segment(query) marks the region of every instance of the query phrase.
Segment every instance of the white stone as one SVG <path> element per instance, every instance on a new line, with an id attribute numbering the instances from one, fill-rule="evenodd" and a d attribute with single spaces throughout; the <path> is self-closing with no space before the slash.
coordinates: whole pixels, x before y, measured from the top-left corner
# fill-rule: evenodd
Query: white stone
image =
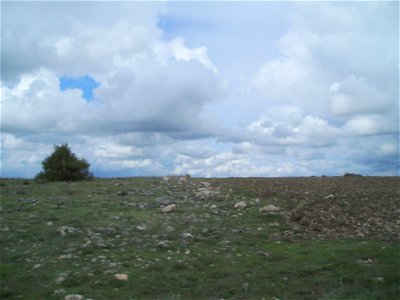
<path id="1" fill-rule="evenodd" d="M 168 205 L 162 208 L 161 210 L 163 213 L 167 213 L 171 212 L 176 209 L 176 204 L 170 204 L 172 205 Z"/>
<path id="2" fill-rule="evenodd" d="M 238 202 L 234 205 L 235 210 L 236 209 L 245 209 L 247 206 L 246 202 L 242 201 Z"/>
<path id="3" fill-rule="evenodd" d="M 275 212 L 280 210 L 280 208 L 275 206 L 271 204 L 267 205 L 259 209 L 259 212 L 263 212 L 261 213 L 268 212 Z"/>
<path id="4" fill-rule="evenodd" d="M 65 296 L 64 300 L 82 300 L 85 298 L 82 295 L 78 294 L 71 294 L 66 296 Z"/>
<path id="5" fill-rule="evenodd" d="M 127 281 L 128 279 L 128 274 L 115 274 L 115 278 L 118 280 L 123 281 Z"/>
<path id="6" fill-rule="evenodd" d="M 184 239 L 192 238 L 194 236 L 190 233 L 185 232 L 181 234 L 181 237 Z"/>
<path id="7" fill-rule="evenodd" d="M 136 228 L 140 231 L 144 231 L 148 229 L 147 225 L 143 224 L 142 225 L 138 225 Z"/>

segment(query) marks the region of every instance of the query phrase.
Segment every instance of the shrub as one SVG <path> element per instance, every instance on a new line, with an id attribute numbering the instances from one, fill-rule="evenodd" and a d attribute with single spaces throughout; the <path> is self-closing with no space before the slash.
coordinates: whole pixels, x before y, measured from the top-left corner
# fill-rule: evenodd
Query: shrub
<path id="1" fill-rule="evenodd" d="M 73 181 L 88 180 L 93 178 L 93 175 L 89 171 L 90 164 L 83 158 L 79 158 L 72 152 L 67 143 L 59 146 L 55 144 L 53 153 L 45 159 L 42 163 L 43 171 L 36 175 L 35 179 L 41 181 Z"/>

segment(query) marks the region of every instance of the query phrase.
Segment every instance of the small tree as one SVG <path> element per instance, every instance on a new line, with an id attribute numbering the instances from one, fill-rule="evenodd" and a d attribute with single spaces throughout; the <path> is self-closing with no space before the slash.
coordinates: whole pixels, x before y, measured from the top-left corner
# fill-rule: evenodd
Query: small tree
<path id="1" fill-rule="evenodd" d="M 54 147 L 54 152 L 49 156 L 42 162 L 43 171 L 36 175 L 35 179 L 39 180 L 50 181 L 72 181 L 87 180 L 92 178 L 93 176 L 89 171 L 90 164 L 83 158 L 79 159 L 74 153 L 72 153 L 67 143 L 60 146 L 56 145 Z"/>

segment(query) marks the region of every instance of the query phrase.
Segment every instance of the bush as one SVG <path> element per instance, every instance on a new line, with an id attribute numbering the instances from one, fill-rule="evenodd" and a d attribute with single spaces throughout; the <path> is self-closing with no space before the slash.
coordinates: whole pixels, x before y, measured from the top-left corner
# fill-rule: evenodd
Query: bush
<path id="1" fill-rule="evenodd" d="M 74 153 L 72 153 L 68 145 L 69 144 L 64 144 L 60 146 L 54 145 L 54 152 L 49 156 L 42 162 L 43 171 L 36 175 L 35 179 L 39 181 L 73 181 L 88 180 L 93 178 L 93 175 L 89 171 L 90 164 L 83 158 L 79 159 Z"/>

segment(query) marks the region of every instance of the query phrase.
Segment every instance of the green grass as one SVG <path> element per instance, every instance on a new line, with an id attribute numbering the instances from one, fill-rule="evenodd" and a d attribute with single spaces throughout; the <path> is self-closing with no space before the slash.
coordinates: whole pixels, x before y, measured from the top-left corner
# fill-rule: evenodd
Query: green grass
<path id="1" fill-rule="evenodd" d="M 360 178 L 270 179 L 208 179 L 213 188 L 219 188 L 222 193 L 207 200 L 195 199 L 193 195 L 203 179 L 191 179 L 188 184 L 161 184 L 159 178 L 132 178 L 128 179 L 99 179 L 87 182 L 38 184 L 28 180 L 0 179 L 1 194 L 0 225 L 1 240 L 0 299 L 63 299 L 66 294 L 81 294 L 90 299 L 333 299 L 400 299 L 399 282 L 400 253 L 398 240 L 393 238 L 393 234 L 375 230 L 364 220 L 377 219 L 393 220 L 394 229 L 397 225 L 392 213 L 396 214 L 398 199 L 398 178 Z M 314 232 L 304 227 L 299 233 L 291 231 L 294 223 L 290 218 L 291 212 L 299 207 L 300 202 L 309 210 L 325 205 L 324 210 L 343 208 L 340 212 L 350 216 L 360 213 L 359 218 L 370 232 L 363 238 L 352 235 L 353 229 L 338 231 L 343 236 L 333 237 L 323 230 Z M 161 213 L 155 198 L 167 195 L 177 204 L 177 210 L 169 214 Z M 284 208 L 284 214 L 264 215 L 259 213 L 258 208 L 270 203 Z M 78 232 L 62 237 L 56 230 L 63 225 L 78 228 Z M 234 204 L 242 200 L 248 202 L 248 208 L 241 211 L 233 209 Z M 118 273 L 127 273 L 129 281 L 119 281 L 113 276 Z M 335 193 L 335 200 L 323 201 L 324 196 Z M 209 209 L 212 204 L 219 206 L 217 214 Z M 182 238 L 184 232 L 191 232 L 192 238 Z M 147 225 L 146 230 L 138 230 L 137 225 Z M 384 199 L 376 206 L 377 198 Z"/>

